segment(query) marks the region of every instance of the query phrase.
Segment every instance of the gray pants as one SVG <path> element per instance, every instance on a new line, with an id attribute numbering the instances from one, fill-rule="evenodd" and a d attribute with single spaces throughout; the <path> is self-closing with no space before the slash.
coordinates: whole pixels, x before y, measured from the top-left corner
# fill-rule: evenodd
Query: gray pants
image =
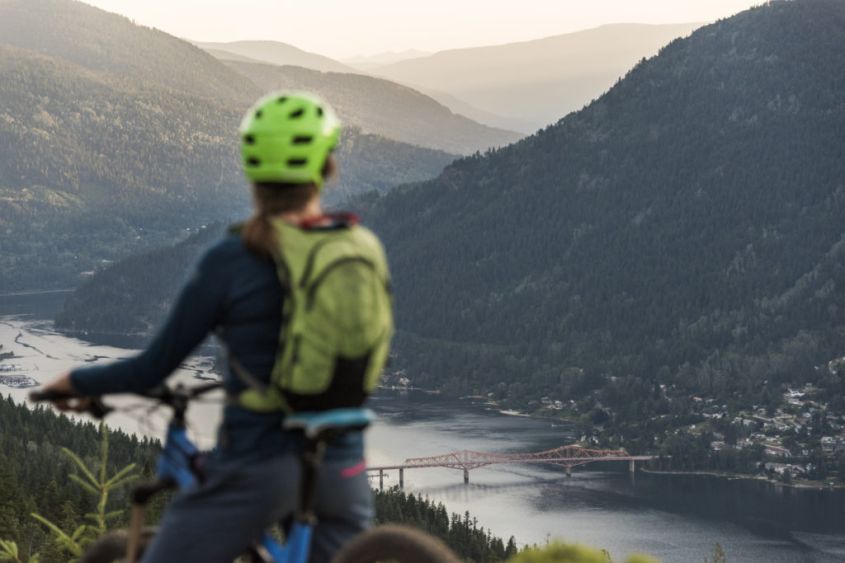
<path id="1" fill-rule="evenodd" d="M 230 563 L 259 538 L 267 527 L 293 514 L 298 504 L 302 471 L 298 455 L 289 454 L 258 462 L 233 465 L 221 465 L 210 468 L 207 482 L 198 489 L 179 493 L 171 504 L 160 525 L 159 532 L 143 558 L 143 563 L 183 563 L 196 561 L 206 563 Z M 368 527 L 374 515 L 372 495 L 362 461 L 341 463 L 327 460 L 321 468 L 318 480 L 315 508 L 319 522 L 314 531 L 310 563 L 327 563 L 344 543 Z"/>

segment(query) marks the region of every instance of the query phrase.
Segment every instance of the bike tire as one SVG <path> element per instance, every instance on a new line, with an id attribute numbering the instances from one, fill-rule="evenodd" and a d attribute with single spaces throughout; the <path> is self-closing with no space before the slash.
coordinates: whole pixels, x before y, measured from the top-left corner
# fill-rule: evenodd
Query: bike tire
<path id="1" fill-rule="evenodd" d="M 125 530 L 117 530 L 119 531 L 110 532 L 102 536 L 88 546 L 78 563 L 111 563 L 123 561 L 126 555 L 128 544 L 128 532 Z M 136 559 L 140 559 L 146 547 L 155 535 L 155 529 L 147 529 L 142 532 L 138 555 Z"/>
<path id="2" fill-rule="evenodd" d="M 395 525 L 383 525 L 372 529 L 360 535 L 344 547 L 335 557 L 332 563 L 373 563 L 390 561 L 400 563 L 461 563 L 460 559 L 440 540 L 419 530 L 405 526 Z"/>

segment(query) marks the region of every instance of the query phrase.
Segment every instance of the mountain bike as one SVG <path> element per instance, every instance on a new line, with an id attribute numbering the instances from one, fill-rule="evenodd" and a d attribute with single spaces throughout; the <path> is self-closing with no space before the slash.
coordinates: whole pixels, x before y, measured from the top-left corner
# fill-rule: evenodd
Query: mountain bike
<path id="1" fill-rule="evenodd" d="M 166 491 L 185 489 L 200 486 L 203 478 L 202 465 L 203 454 L 188 436 L 185 417 L 190 402 L 205 394 L 220 388 L 221 384 L 215 382 L 191 388 L 162 386 L 141 395 L 172 409 L 165 440 L 158 462 L 155 481 L 134 487 L 131 494 L 132 511 L 128 530 L 109 533 L 92 543 L 78 563 L 110 563 L 117 561 L 136 563 L 143 555 L 144 549 L 154 537 L 155 530 L 143 527 L 146 507 L 154 497 Z M 314 510 L 317 477 L 327 443 L 348 432 L 364 430 L 374 419 L 374 413 L 364 407 L 294 414 L 286 417 L 283 424 L 284 430 L 303 433 L 306 444 L 300 455 L 303 475 L 299 505 L 282 543 L 276 540 L 268 530 L 264 532 L 259 542 L 247 548 L 243 556 L 248 561 L 266 563 L 307 563 L 314 526 L 317 520 Z M 378 561 L 396 561 L 402 563 L 456 563 L 460 560 L 439 540 L 413 528 L 385 524 L 365 532 L 345 546 L 335 558 L 333 563 L 374 563 Z M 102 418 L 117 409 L 103 403 L 100 398 L 91 398 L 86 412 L 96 418 Z M 65 394 L 35 391 L 29 396 L 34 402 L 79 399 Z"/>

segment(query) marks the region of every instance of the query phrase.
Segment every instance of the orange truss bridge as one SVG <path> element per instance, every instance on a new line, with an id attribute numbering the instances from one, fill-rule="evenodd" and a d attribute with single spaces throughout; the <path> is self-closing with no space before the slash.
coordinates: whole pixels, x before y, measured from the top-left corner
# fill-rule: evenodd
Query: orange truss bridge
<path id="1" fill-rule="evenodd" d="M 634 473 L 636 469 L 636 462 L 653 460 L 655 456 L 631 456 L 625 449 L 607 450 L 586 448 L 576 445 L 569 445 L 543 451 L 531 453 L 492 453 L 467 450 L 456 451 L 441 455 L 428 457 L 409 458 L 400 464 L 368 467 L 368 472 L 378 472 L 380 488 L 383 488 L 385 470 L 399 470 L 399 487 L 404 486 L 404 469 L 441 468 L 463 470 L 464 482 L 469 483 L 469 470 L 496 464 L 531 463 L 555 464 L 563 467 L 567 475 L 571 475 L 572 468 L 578 466 L 596 462 L 628 462 L 630 471 Z"/>

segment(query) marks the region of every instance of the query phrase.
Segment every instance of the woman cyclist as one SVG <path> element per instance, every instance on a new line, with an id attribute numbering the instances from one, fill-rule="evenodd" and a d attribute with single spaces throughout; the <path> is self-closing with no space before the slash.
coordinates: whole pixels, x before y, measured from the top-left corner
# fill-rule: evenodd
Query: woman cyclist
<path id="1" fill-rule="evenodd" d="M 253 189 L 254 215 L 236 232 L 230 233 L 207 251 L 177 299 L 167 321 L 146 350 L 136 356 L 113 364 L 76 369 L 52 382 L 45 390 L 89 396 L 150 390 L 167 378 L 209 333 L 215 332 L 230 356 L 223 383 L 229 398 L 237 398 L 253 384 L 269 385 L 284 339 L 283 315 L 291 293 L 280 280 L 274 257 L 286 239 L 279 237 L 278 221 L 305 233 L 350 228 L 352 216 L 323 214 L 319 195 L 324 182 L 334 174 L 336 166 L 332 153 L 338 140 L 340 124 L 330 107 L 311 95 L 280 93 L 263 98 L 248 112 L 241 126 L 242 162 Z M 207 479 L 200 488 L 177 495 L 161 522 L 160 530 L 142 558 L 149 562 L 231 562 L 254 542 L 267 527 L 293 512 L 298 497 L 301 436 L 281 430 L 283 411 L 246 409 L 235 400 L 226 405 L 215 451 L 206 465 Z M 319 520 L 312 540 L 311 562 L 328 562 L 341 545 L 367 527 L 373 515 L 373 503 L 363 460 L 364 446 L 361 432 L 349 433 L 329 445 L 319 477 L 315 507 Z"/>

